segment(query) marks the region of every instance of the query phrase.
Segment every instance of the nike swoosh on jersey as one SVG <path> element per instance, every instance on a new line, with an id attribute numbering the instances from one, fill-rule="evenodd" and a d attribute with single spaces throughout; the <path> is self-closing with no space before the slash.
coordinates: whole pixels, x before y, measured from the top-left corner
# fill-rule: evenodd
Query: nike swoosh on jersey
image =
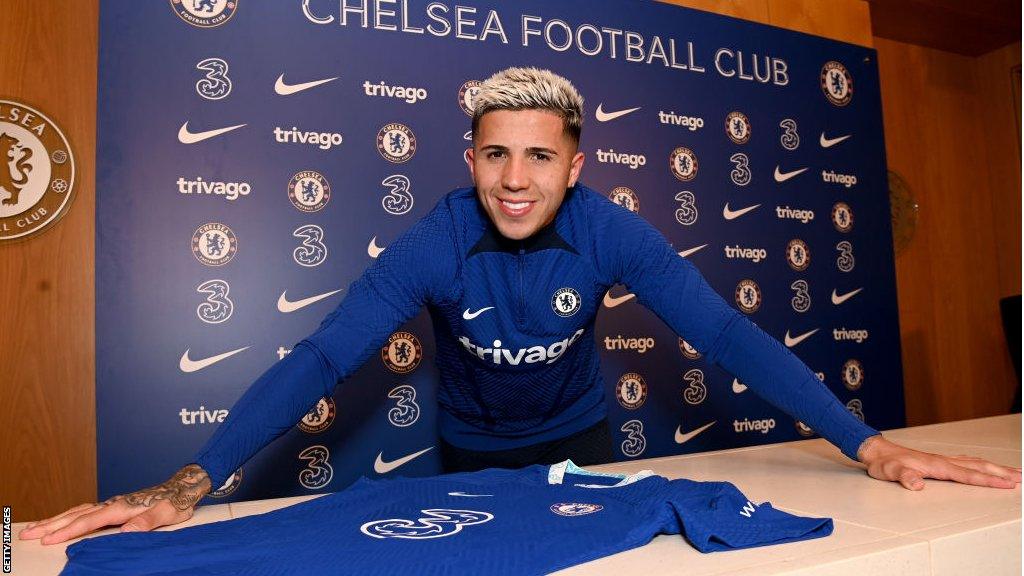
<path id="1" fill-rule="evenodd" d="M 808 170 L 808 168 L 803 168 L 788 172 L 782 173 L 778 165 L 775 167 L 774 178 L 776 182 L 781 183 L 786 181 Z"/>
<path id="2" fill-rule="evenodd" d="M 368 245 L 367 250 L 368 255 L 372 258 L 376 259 L 386 248 L 377 246 L 376 241 L 376 236 L 374 236 Z"/>
<path id="3" fill-rule="evenodd" d="M 187 120 L 180 128 L 178 134 L 179 141 L 184 144 L 193 144 L 228 132 L 246 126 L 246 124 L 242 124 L 216 129 L 200 132 L 193 132 L 189 131 L 188 126 L 189 122 Z"/>
<path id="4" fill-rule="evenodd" d="M 335 77 L 295 84 L 287 84 L 284 80 L 284 74 L 281 74 L 275 82 L 275 92 L 279 95 L 285 96 L 294 94 L 338 79 L 338 77 Z"/>
<path id="5" fill-rule="evenodd" d="M 681 430 L 681 426 L 678 426 L 674 436 L 674 439 L 677 444 L 682 444 L 690 440 L 716 423 L 716 420 L 690 432 L 684 434 Z"/>
<path id="6" fill-rule="evenodd" d="M 492 497 L 492 494 L 470 494 L 462 492 L 450 492 L 447 494 L 451 496 L 470 497 Z"/>
<path id="7" fill-rule="evenodd" d="M 603 112 L 602 105 L 600 102 L 595 112 L 596 119 L 600 122 L 605 122 L 613 120 L 631 113 L 642 108 L 639 107 L 625 109 L 613 112 Z"/>
<path id="8" fill-rule="evenodd" d="M 189 373 L 198 371 L 249 348 L 249 346 L 241 348 L 220 354 L 203 359 L 193 360 L 189 358 L 189 353 L 190 349 L 186 349 L 179 361 L 179 368 L 182 372 Z"/>
<path id="9" fill-rule="evenodd" d="M 677 254 L 682 257 L 687 257 L 693 254 L 707 246 L 709 244 L 705 244 L 696 247 L 681 251 Z"/>
<path id="10" fill-rule="evenodd" d="M 741 216 L 759 207 L 761 204 L 752 205 L 738 210 L 730 210 L 728 202 L 726 203 L 723 209 L 723 217 L 727 220 L 732 220 Z"/>
<path id="11" fill-rule="evenodd" d="M 825 133 L 822 131 L 819 142 L 822 148 L 828 148 L 845 140 L 851 137 L 853 135 L 846 135 L 830 139 L 826 137 Z"/>
<path id="12" fill-rule="evenodd" d="M 803 341 L 818 331 L 820 329 L 814 329 L 796 337 L 791 337 L 787 329 L 784 340 L 787 347 L 791 347 L 795 346 Z"/>
<path id="13" fill-rule="evenodd" d="M 834 305 L 838 305 L 841 304 L 858 293 L 864 289 L 862 287 L 842 295 L 838 295 L 835 289 L 833 291 L 831 296 L 831 300 Z"/>
<path id="14" fill-rule="evenodd" d="M 613 308 L 626 302 L 635 297 L 634 293 L 628 293 L 622 296 L 616 297 L 611 296 L 610 292 L 607 291 L 603 299 L 603 305 L 607 308 Z"/>
<path id="15" fill-rule="evenodd" d="M 284 291 L 280 296 L 277 303 L 278 310 L 283 313 L 290 313 L 328 297 L 341 291 L 341 289 L 339 289 L 310 297 L 295 301 L 289 301 L 286 296 L 287 290 Z"/>
<path id="16" fill-rule="evenodd" d="M 734 378 L 732 385 L 732 391 L 737 394 L 744 392 L 748 387 L 740 382 Z"/>
<path id="17" fill-rule="evenodd" d="M 494 308 L 493 306 L 489 307 L 485 307 L 474 312 L 470 312 L 468 308 L 464 311 L 462 316 L 464 320 L 472 320 L 474 319 L 484 312 L 490 310 Z"/>
<path id="18" fill-rule="evenodd" d="M 385 474 L 405 464 L 432 449 L 434 448 L 431 445 L 430 447 L 390 462 L 385 462 L 382 458 L 383 452 L 379 453 L 374 464 L 374 470 L 379 474 Z"/>

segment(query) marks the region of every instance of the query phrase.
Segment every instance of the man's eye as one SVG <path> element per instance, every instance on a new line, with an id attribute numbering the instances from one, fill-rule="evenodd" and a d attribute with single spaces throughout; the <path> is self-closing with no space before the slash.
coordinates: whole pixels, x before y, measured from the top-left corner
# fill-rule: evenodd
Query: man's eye
<path id="1" fill-rule="evenodd" d="M 551 159 L 547 154 L 540 153 L 536 153 L 533 155 L 536 160 L 546 161 Z"/>
<path id="2" fill-rule="evenodd" d="M 487 158 L 492 159 L 498 158 L 504 156 L 504 153 L 500 151 L 492 151 L 487 154 Z"/>

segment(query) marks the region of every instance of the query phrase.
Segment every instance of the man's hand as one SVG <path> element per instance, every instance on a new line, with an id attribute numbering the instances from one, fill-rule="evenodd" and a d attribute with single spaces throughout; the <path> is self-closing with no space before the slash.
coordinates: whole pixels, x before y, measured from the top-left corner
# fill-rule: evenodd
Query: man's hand
<path id="1" fill-rule="evenodd" d="M 904 447 L 884 439 L 880 434 L 866 440 L 858 451 L 858 459 L 867 466 L 867 471 L 870 476 L 880 480 L 897 481 L 905 488 L 911 490 L 921 490 L 925 487 L 924 478 L 931 478 L 981 486 L 1012 489 L 1022 481 L 1021 469 L 998 465 L 983 459 L 964 455 L 952 457 L 923 452 Z"/>
<path id="2" fill-rule="evenodd" d="M 123 524 L 121 531 L 149 531 L 157 527 L 179 523 L 192 517 L 196 503 L 212 489 L 208 474 L 199 465 L 191 464 L 182 468 L 170 479 L 162 484 L 125 495 L 117 495 L 100 504 L 88 503 L 77 506 L 53 517 L 32 523 L 20 532 L 19 538 L 23 540 L 40 538 L 43 545 L 60 543 L 108 526 Z"/>

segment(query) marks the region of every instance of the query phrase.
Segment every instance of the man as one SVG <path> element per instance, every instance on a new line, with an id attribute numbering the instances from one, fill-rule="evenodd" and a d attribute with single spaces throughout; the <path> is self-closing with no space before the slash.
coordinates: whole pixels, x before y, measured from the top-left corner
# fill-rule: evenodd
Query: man
<path id="1" fill-rule="evenodd" d="M 583 464 L 609 461 L 613 456 L 593 334 L 596 311 L 607 287 L 620 282 L 711 361 L 734 374 L 765 399 L 811 426 L 849 457 L 864 462 L 871 477 L 900 482 L 906 489 L 921 490 L 926 477 L 1011 489 L 1021 480 L 1020 470 L 969 457 L 952 458 L 910 450 L 890 442 L 851 415 L 800 360 L 715 294 L 691 263 L 676 254 L 661 235 L 642 219 L 577 182 L 585 159 L 578 146 L 583 114 L 581 97 L 567 80 L 544 70 L 513 68 L 499 72 L 480 86 L 473 119 L 473 147 L 464 153 L 475 187 L 453 191 L 386 251 L 350 288 L 344 301 L 306 338 L 251 386 L 194 460 L 163 484 L 96 504 L 85 504 L 26 528 L 20 536 L 55 544 L 108 525 L 124 524 L 122 530 L 147 530 L 189 519 L 197 502 L 266 444 L 293 427 L 315 401 L 332 394 L 334 386 L 376 353 L 391 333 L 426 304 L 433 319 L 441 384 L 438 391 L 442 459 L 446 471 L 552 463 L 569 458 Z"/>

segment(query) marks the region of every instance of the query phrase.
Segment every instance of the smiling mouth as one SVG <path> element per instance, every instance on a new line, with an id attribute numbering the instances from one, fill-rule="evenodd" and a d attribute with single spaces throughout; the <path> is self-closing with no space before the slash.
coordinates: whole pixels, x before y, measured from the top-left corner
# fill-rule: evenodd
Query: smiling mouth
<path id="1" fill-rule="evenodd" d="M 499 205 L 503 214 L 511 218 L 521 217 L 530 212 L 536 201 L 524 201 L 520 200 L 515 202 L 506 200 L 499 199 Z"/>

